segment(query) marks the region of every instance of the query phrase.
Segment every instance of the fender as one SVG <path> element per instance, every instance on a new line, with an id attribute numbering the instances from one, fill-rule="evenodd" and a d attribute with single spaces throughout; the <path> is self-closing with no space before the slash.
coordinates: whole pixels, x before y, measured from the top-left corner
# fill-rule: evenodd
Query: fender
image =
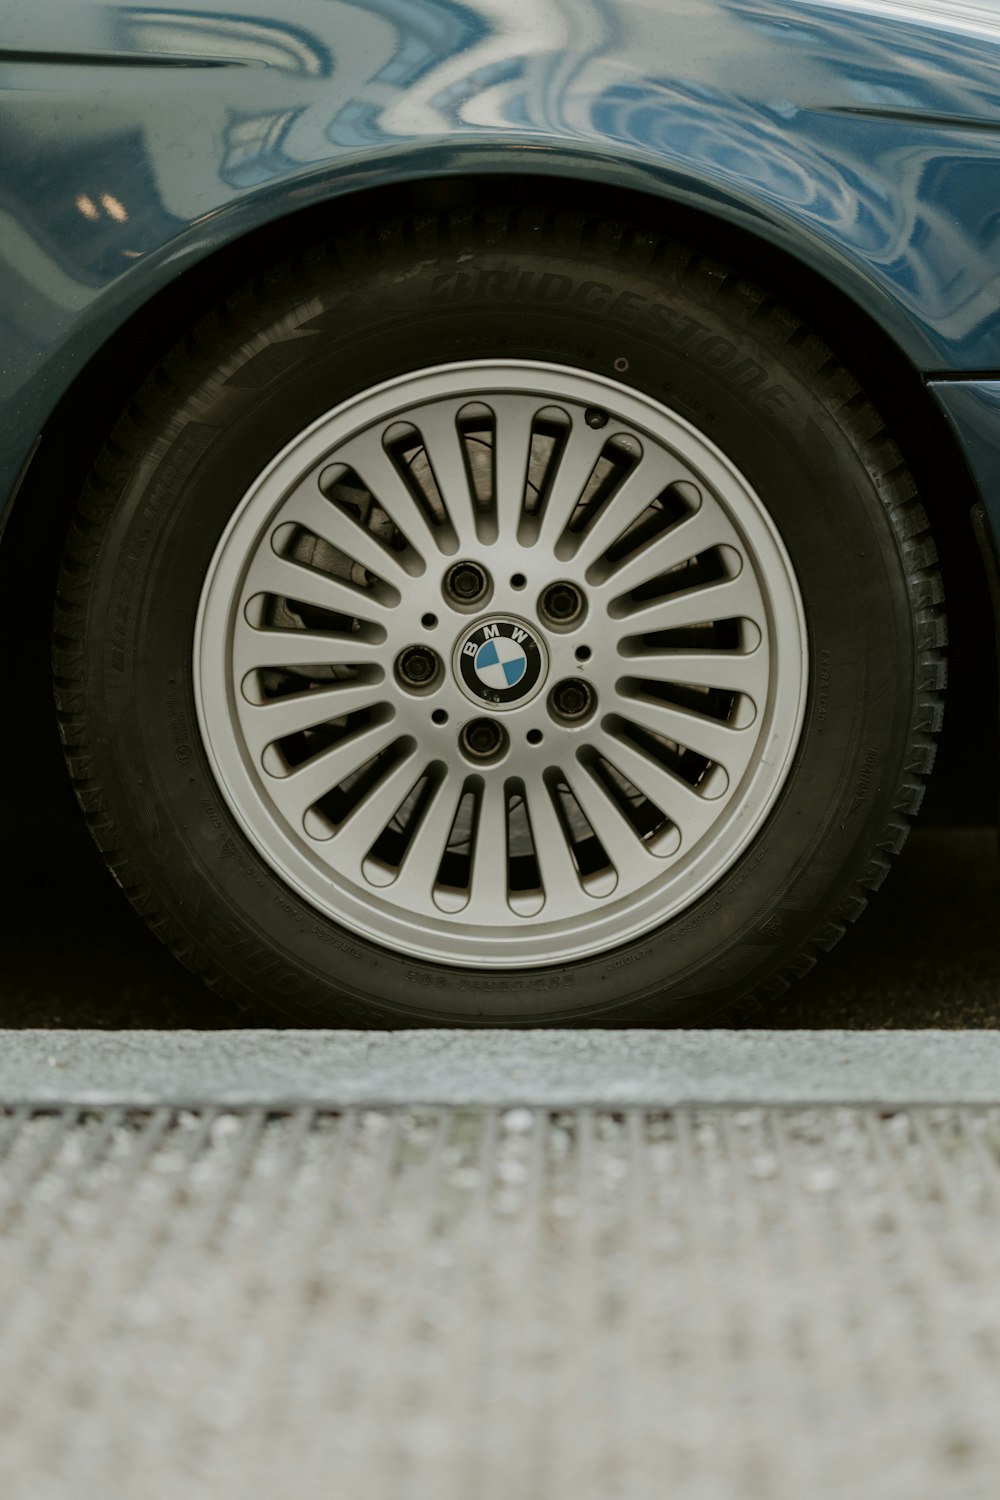
<path id="1" fill-rule="evenodd" d="M 794 256 L 866 311 L 919 371 L 946 374 L 1000 370 L 1000 268 L 986 219 L 1000 194 L 1000 138 L 992 111 L 1000 28 L 986 24 L 961 36 L 886 8 L 876 14 L 804 0 L 705 0 L 694 8 L 583 0 L 569 11 L 556 0 L 535 0 L 528 18 L 495 0 L 303 4 L 290 24 L 273 0 L 245 0 L 244 13 L 219 16 L 181 7 L 136 9 L 119 1 L 83 8 L 45 0 L 18 16 L 0 63 L 0 348 L 0 496 L 7 498 L 44 424 L 71 383 L 121 326 L 175 277 L 250 233 L 317 204 L 345 213 L 360 190 L 516 172 L 578 181 L 581 207 L 604 185 L 706 212 Z"/>

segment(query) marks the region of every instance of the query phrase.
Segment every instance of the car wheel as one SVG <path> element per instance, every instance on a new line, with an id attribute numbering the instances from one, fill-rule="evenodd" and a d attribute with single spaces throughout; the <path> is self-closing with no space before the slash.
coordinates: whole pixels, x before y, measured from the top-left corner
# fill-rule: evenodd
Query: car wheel
<path id="1" fill-rule="evenodd" d="M 59 590 L 55 657 L 59 716 L 78 795 L 117 878 L 157 932 L 213 987 L 311 1021 L 551 1021 L 570 1018 L 689 1019 L 801 974 L 863 908 L 919 805 L 942 709 L 944 624 L 934 550 L 911 478 L 866 393 L 797 318 L 736 272 L 657 235 L 615 224 L 516 208 L 405 218 L 343 235 L 277 267 L 200 321 L 140 387 L 103 450 L 70 532 Z"/>

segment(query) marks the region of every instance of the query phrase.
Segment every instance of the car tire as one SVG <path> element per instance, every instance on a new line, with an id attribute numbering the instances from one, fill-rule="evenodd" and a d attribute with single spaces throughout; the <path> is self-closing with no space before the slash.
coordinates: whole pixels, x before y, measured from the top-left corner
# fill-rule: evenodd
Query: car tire
<path id="1" fill-rule="evenodd" d="M 103 449 L 71 524 L 58 591 L 54 663 L 59 721 L 78 798 L 116 879 L 156 932 L 212 987 L 247 1004 L 318 1024 L 690 1022 L 747 995 L 780 990 L 835 943 L 881 881 L 920 804 L 943 708 L 945 624 L 935 551 L 913 481 L 867 393 L 794 313 L 732 269 L 660 234 L 609 221 L 514 206 L 411 216 L 343 232 L 270 270 L 199 321 L 140 385 Z"/>

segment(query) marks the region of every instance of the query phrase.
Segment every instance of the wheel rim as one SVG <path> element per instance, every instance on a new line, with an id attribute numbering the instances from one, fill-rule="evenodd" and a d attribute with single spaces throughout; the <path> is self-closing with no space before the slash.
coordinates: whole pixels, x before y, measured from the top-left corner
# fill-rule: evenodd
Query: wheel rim
<path id="1" fill-rule="evenodd" d="M 400 377 L 351 400 L 307 427 L 268 466 L 237 506 L 206 575 L 194 636 L 195 697 L 203 741 L 230 808 L 263 861 L 322 914 L 394 951 L 449 965 L 515 968 L 558 964 L 614 949 L 673 918 L 728 872 L 760 828 L 787 778 L 801 729 L 807 681 L 806 631 L 800 595 L 784 545 L 752 487 L 721 451 L 675 412 L 601 377 L 551 364 L 499 361 L 448 365 Z"/>

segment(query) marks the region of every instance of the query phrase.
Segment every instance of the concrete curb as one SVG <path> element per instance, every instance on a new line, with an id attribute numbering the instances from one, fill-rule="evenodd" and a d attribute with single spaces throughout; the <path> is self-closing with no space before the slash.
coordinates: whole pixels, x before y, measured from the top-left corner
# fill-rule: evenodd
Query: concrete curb
<path id="1" fill-rule="evenodd" d="M 407 1105 L 673 1107 L 684 1105 L 989 1104 L 1000 1102 L 1000 1031 L 899 1031 L 872 1033 L 837 1031 L 589 1031 L 431 1030 L 396 1032 L 247 1030 L 242 1032 L 82 1031 L 23 1030 L 0 1032 L 0 1104 L 8 1106 L 196 1106 L 337 1107 Z"/>

